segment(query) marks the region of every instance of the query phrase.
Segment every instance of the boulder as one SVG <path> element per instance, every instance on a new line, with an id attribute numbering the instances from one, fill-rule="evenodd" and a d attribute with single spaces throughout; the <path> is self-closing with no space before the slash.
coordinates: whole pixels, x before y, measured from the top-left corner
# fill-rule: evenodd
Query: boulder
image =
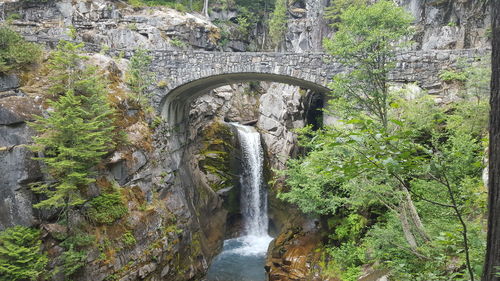
<path id="1" fill-rule="evenodd" d="M 2 92 L 14 89 L 19 87 L 19 78 L 14 74 L 1 74 L 0 72 L 0 92 Z M 0 119 L 1 121 L 1 117 Z"/>

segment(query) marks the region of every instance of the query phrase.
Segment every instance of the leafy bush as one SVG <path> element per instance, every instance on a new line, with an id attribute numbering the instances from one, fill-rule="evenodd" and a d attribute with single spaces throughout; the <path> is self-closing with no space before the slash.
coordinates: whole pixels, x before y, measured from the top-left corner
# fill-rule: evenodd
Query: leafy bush
<path id="1" fill-rule="evenodd" d="M 189 4 L 186 0 L 185 3 L 181 3 L 177 1 L 157 0 L 129 0 L 128 3 L 135 7 L 143 7 L 150 6 L 148 7 L 162 6 L 171 8 L 177 10 L 181 12 L 185 12 L 189 9 L 187 7 Z M 195 5 L 198 6 L 200 5 Z"/>
<path id="2" fill-rule="evenodd" d="M 45 273 L 45 267 L 48 261 L 47 257 L 41 250 L 41 246 L 40 231 L 35 229 L 21 226 L 16 226 L 0 232 L 0 281 L 32 280 L 36 280 Z"/>
<path id="3" fill-rule="evenodd" d="M 72 244 L 69 249 L 64 252 L 61 256 L 63 271 L 65 275 L 66 276 L 70 276 L 76 272 L 78 270 L 85 265 L 85 260 L 86 262 L 87 255 L 86 251 L 78 251 L 74 250 L 74 248 Z"/>
<path id="4" fill-rule="evenodd" d="M 103 224 L 110 224 L 114 222 L 122 217 L 128 213 L 128 209 L 124 204 L 118 191 L 113 193 L 100 195 L 92 199 L 89 204 L 89 207 L 86 213 L 90 220 L 96 223 Z"/>
<path id="5" fill-rule="evenodd" d="M 126 247 L 130 247 L 136 244 L 137 242 L 137 241 L 133 234 L 130 231 L 123 234 L 121 239 L 124 244 Z"/>
<path id="6" fill-rule="evenodd" d="M 81 247 L 91 246 L 94 242 L 95 240 L 95 236 L 82 232 L 77 232 L 67 237 L 66 238 L 60 245 L 66 249 L 70 249 L 72 247 L 76 248 Z"/>
<path id="7" fill-rule="evenodd" d="M 451 82 L 455 81 L 459 82 L 463 82 L 467 81 L 467 76 L 465 72 L 461 72 L 449 69 L 448 70 L 444 70 L 440 72 L 439 77 L 442 81 L 447 82 Z"/>
<path id="8" fill-rule="evenodd" d="M 178 38 L 172 38 L 170 41 L 170 42 L 173 46 L 181 48 L 184 48 L 188 45 L 185 42 Z"/>
<path id="9" fill-rule="evenodd" d="M 19 34 L 6 26 L 0 26 L 0 73 L 4 73 L 15 69 L 19 69 L 36 62 L 39 60 L 42 54 L 42 48 L 37 44 L 28 42 Z"/>

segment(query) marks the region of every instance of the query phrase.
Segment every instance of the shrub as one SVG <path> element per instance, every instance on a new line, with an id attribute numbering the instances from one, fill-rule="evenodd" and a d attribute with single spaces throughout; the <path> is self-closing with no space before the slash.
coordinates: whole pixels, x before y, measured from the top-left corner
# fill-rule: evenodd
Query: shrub
<path id="1" fill-rule="evenodd" d="M 84 251 L 78 251 L 74 250 L 74 248 L 72 244 L 68 250 L 67 250 L 61 255 L 63 271 L 65 275 L 66 276 L 70 276 L 76 272 L 79 269 L 85 265 L 85 261 L 87 257 L 87 253 Z"/>
<path id="2" fill-rule="evenodd" d="M 28 42 L 19 34 L 8 27 L 4 26 L 0 26 L 0 73 L 4 73 L 15 69 L 19 69 L 38 61 L 42 54 L 42 48 L 37 44 Z"/>
<path id="3" fill-rule="evenodd" d="M 449 70 L 444 70 L 440 72 L 439 77 L 442 81 L 447 82 L 451 82 L 455 81 L 459 82 L 463 82 L 467 81 L 467 77 L 466 73 L 448 69 Z"/>
<path id="4" fill-rule="evenodd" d="M 45 267 L 48 261 L 47 257 L 41 250 L 41 246 L 40 231 L 38 230 L 22 226 L 16 226 L 0 232 L 0 281 L 32 280 L 36 280 L 45 273 Z"/>
<path id="5" fill-rule="evenodd" d="M 130 231 L 123 234 L 121 239 L 123 243 L 126 247 L 130 247 L 136 244 L 137 241 L 133 234 Z"/>
<path id="6" fill-rule="evenodd" d="M 185 42 L 178 38 L 174 38 L 170 40 L 170 42 L 173 46 L 181 48 L 185 48 L 187 44 Z"/>
<path id="7" fill-rule="evenodd" d="M 100 195 L 92 199 L 89 204 L 90 206 L 88 210 L 87 209 L 87 214 L 90 220 L 96 223 L 103 224 L 110 224 L 114 222 L 122 217 L 129 212 L 128 210 L 122 201 L 120 194 L 117 192 L 113 193 Z"/>

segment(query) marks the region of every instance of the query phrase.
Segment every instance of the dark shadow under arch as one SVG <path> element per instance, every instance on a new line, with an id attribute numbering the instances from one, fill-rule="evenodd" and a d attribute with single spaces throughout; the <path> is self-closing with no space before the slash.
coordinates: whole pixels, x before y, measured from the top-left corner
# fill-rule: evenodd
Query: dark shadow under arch
<path id="1" fill-rule="evenodd" d="M 236 73 L 216 75 L 206 77 L 185 83 L 170 90 L 161 100 L 159 109 L 163 118 L 171 125 L 181 124 L 184 120 L 186 116 L 186 106 L 195 98 L 209 91 L 222 86 L 227 85 L 245 82 L 258 81 L 264 81 L 281 83 L 293 85 L 308 89 L 318 93 L 326 93 L 330 91 L 327 87 L 313 82 L 290 76 L 267 73 L 262 73 L 249 72 L 245 73 Z"/>

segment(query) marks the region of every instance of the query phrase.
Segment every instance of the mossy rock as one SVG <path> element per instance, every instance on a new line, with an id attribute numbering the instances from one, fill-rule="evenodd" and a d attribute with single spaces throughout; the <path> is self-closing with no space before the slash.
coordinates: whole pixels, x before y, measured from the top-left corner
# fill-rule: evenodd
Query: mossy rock
<path id="1" fill-rule="evenodd" d="M 234 134 L 229 125 L 222 122 L 216 121 L 204 129 L 202 133 L 203 137 L 203 144 L 199 154 L 200 158 L 199 163 L 200 168 L 207 176 L 209 184 L 215 192 L 233 185 L 235 175 L 231 170 L 231 156 L 235 148 L 234 141 Z"/>

